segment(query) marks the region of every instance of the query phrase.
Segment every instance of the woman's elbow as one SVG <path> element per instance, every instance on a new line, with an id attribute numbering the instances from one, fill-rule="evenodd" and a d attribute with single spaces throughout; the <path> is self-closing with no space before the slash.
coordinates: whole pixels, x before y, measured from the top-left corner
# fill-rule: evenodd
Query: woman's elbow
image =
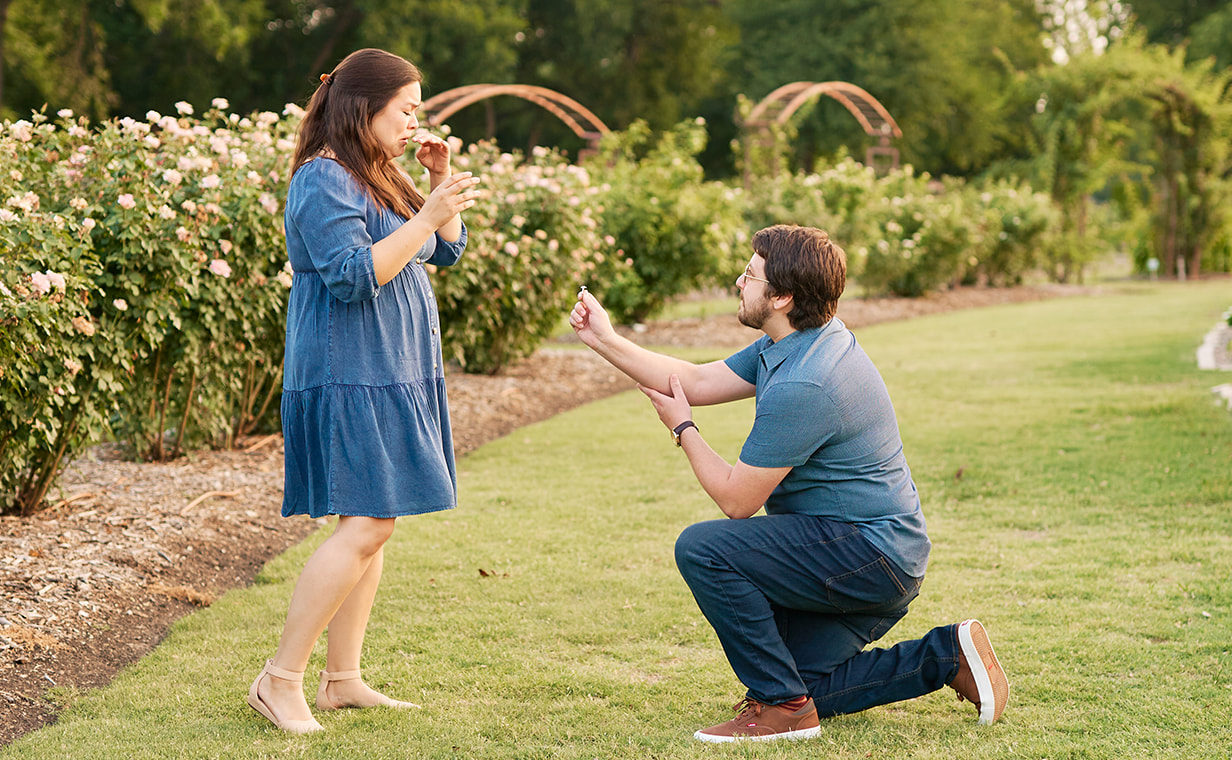
<path id="1" fill-rule="evenodd" d="M 379 286 L 374 282 L 366 284 L 342 280 L 335 282 L 326 282 L 326 287 L 329 293 L 336 299 L 345 303 L 352 304 L 360 303 L 375 298 L 379 290 Z"/>

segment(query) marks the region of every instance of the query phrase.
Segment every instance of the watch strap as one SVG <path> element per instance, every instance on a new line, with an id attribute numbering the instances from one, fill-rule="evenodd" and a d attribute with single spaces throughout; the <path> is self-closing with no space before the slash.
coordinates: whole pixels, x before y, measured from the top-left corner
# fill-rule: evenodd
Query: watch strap
<path id="1" fill-rule="evenodd" d="M 693 420 L 686 420 L 675 427 L 672 431 L 673 439 L 677 447 L 681 447 L 681 434 L 687 429 L 691 427 L 698 430 L 700 434 L 700 430 Z"/>

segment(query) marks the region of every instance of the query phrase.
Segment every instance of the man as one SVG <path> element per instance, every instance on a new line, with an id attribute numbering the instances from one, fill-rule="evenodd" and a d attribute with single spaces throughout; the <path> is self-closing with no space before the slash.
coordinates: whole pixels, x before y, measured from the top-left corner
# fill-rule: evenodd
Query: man
<path id="1" fill-rule="evenodd" d="M 845 252 L 819 229 L 780 225 L 758 231 L 752 241 L 754 255 L 736 283 L 740 293 L 739 320 L 765 335 L 724 361 L 697 365 L 643 349 L 615 333 L 599 301 L 583 290 L 569 318 L 582 341 L 638 383 L 685 454 L 701 485 L 728 518 L 689 526 L 676 541 L 676 562 L 747 692 L 732 720 L 695 732 L 695 739 L 712 742 L 806 738 L 820 732 L 818 716 L 835 716 L 921 695 L 948 685 L 977 706 L 979 723 L 992 723 L 1005 707 L 1010 687 L 982 625 L 975 619 L 936 628 L 919 640 L 863 651 L 901 619 L 920 588 L 930 548 L 918 495 L 905 460 L 895 415 L 883 380 L 850 331 L 834 315 L 845 284 Z M 691 417 L 691 404 L 715 404 L 756 396 L 756 419 L 734 467 L 709 448 Z M 753 517 L 764 505 L 767 515 Z"/>

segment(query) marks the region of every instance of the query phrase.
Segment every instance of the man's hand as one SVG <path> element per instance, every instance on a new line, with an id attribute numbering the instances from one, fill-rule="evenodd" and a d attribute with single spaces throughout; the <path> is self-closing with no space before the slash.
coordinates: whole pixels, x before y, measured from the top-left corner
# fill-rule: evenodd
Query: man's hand
<path id="1" fill-rule="evenodd" d="M 599 302 L 589 291 L 583 290 L 579 295 L 578 300 L 570 314 L 569 323 L 583 343 L 590 347 L 594 348 L 615 334 L 608 315 Z"/>
<path id="2" fill-rule="evenodd" d="M 648 387 L 639 384 L 638 387 L 652 402 L 660 419 L 670 431 L 686 420 L 692 420 L 691 407 L 684 391 L 678 375 L 672 374 L 669 379 L 671 395 L 666 395 Z"/>

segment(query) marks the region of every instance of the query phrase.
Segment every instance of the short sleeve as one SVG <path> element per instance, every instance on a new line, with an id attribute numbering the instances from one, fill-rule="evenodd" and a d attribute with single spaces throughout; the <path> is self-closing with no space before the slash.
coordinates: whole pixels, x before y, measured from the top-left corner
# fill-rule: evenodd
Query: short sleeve
<path id="1" fill-rule="evenodd" d="M 429 258 L 427 263 L 439 266 L 451 266 L 459 260 L 468 243 L 468 232 L 464 222 L 462 223 L 459 238 L 454 241 L 446 241 L 437 231 L 436 238 L 435 253 Z"/>
<path id="2" fill-rule="evenodd" d="M 366 220 L 367 200 L 366 194 L 345 169 L 331 161 L 318 159 L 301 168 L 300 172 L 309 172 L 288 196 L 288 215 L 302 237 L 308 255 L 331 295 L 345 302 L 354 303 L 375 298 L 379 291 L 372 256 L 372 239 L 368 232 Z M 319 163 L 329 164 L 329 167 L 315 167 Z"/>
<path id="3" fill-rule="evenodd" d="M 812 383 L 786 381 L 774 384 L 758 399 L 754 425 L 742 448 L 739 460 L 750 466 L 763 467 L 795 467 L 803 464 L 837 432 L 833 427 L 837 420 L 829 395 L 820 387 Z"/>
<path id="4" fill-rule="evenodd" d="M 756 384 L 758 367 L 760 360 L 760 353 L 764 350 L 767 336 L 759 339 L 742 350 L 730 356 L 725 360 L 725 364 L 742 379 L 751 384 Z"/>

